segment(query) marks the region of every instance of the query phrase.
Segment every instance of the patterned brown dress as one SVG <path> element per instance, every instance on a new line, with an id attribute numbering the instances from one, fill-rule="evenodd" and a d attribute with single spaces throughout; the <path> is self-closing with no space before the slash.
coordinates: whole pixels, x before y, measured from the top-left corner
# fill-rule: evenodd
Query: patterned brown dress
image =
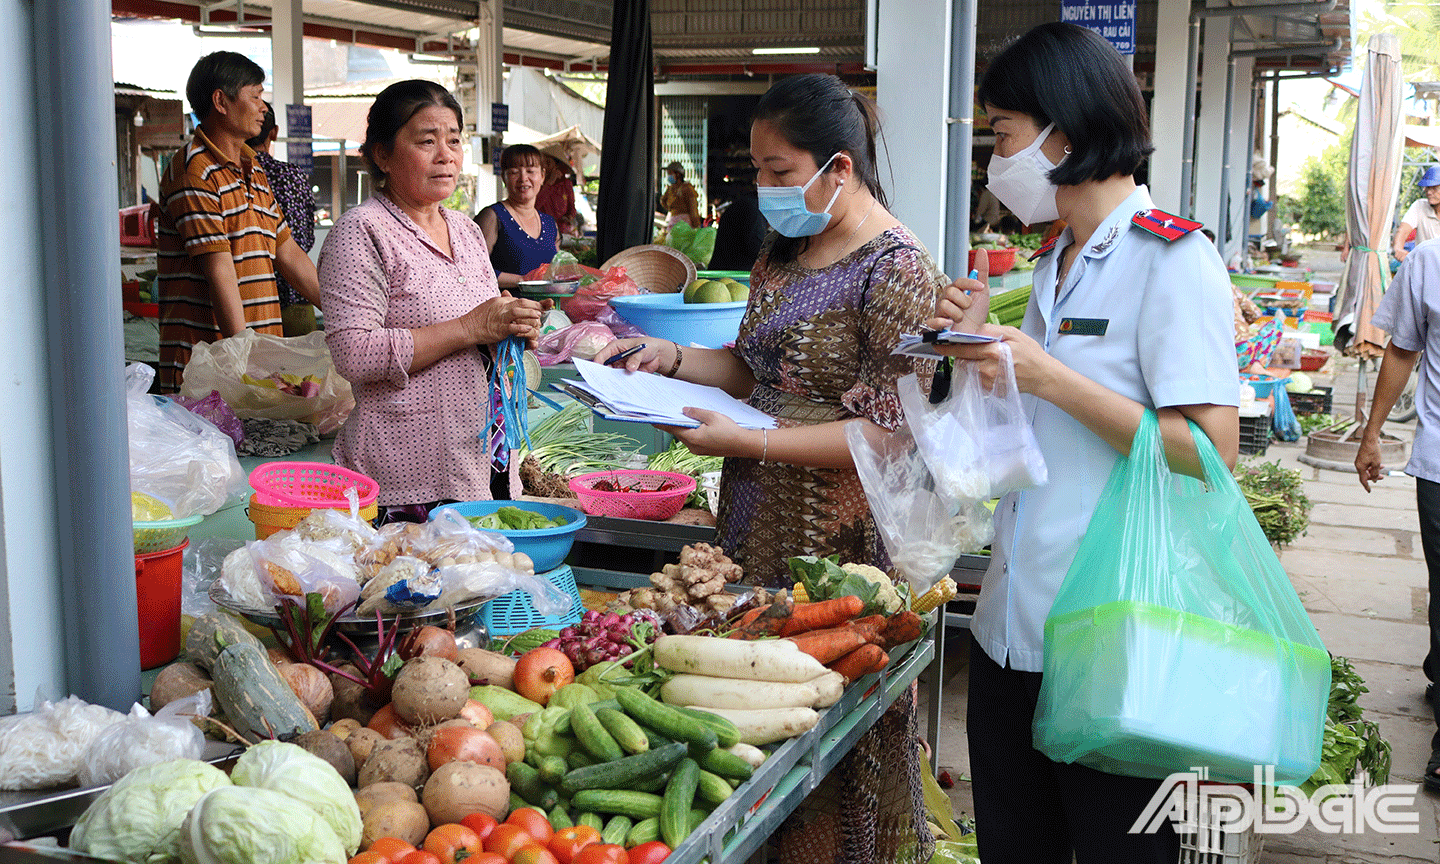
<path id="1" fill-rule="evenodd" d="M 934 364 L 891 355 L 901 334 L 919 332 L 932 313 L 945 280 L 915 236 L 901 225 L 888 230 L 830 266 L 816 271 L 796 263 L 771 264 L 769 254 L 775 235 L 768 237 L 752 273 L 750 300 L 733 350 L 750 368 L 757 382 L 749 404 L 777 418 L 782 428 L 864 417 L 889 430 L 905 422 L 894 382 L 915 370 L 927 384 Z M 745 582 L 777 588 L 793 584 L 785 560 L 795 555 L 839 555 L 842 562 L 870 563 L 888 571 L 889 561 L 854 469 L 820 469 L 741 458 L 726 458 L 721 476 L 717 534 L 724 550 L 745 569 Z"/>

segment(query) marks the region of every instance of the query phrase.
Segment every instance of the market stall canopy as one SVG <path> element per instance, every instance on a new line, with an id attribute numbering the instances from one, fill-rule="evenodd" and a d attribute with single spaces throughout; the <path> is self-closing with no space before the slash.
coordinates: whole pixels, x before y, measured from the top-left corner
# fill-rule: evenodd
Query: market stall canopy
<path id="1" fill-rule="evenodd" d="M 1347 229 L 1350 245 L 1335 327 L 1335 347 L 1352 357 L 1373 358 L 1383 355 L 1386 335 L 1370 322 L 1383 294 L 1388 268 L 1389 233 L 1399 185 L 1403 145 L 1401 104 L 1402 98 L 1401 58 L 1398 38 L 1393 33 L 1378 33 L 1370 38 L 1360 92 L 1356 125 L 1351 144 L 1347 190 Z"/>
<path id="2" fill-rule="evenodd" d="M 571 164 L 576 164 L 585 157 L 591 155 L 598 155 L 602 152 L 600 145 L 582 131 L 578 125 L 547 136 L 528 142 L 539 149 Z"/>
<path id="3" fill-rule="evenodd" d="M 1414 146 L 1435 148 L 1440 149 L 1440 126 L 1421 126 L 1413 124 L 1405 124 L 1404 129 L 1405 146 Z"/>

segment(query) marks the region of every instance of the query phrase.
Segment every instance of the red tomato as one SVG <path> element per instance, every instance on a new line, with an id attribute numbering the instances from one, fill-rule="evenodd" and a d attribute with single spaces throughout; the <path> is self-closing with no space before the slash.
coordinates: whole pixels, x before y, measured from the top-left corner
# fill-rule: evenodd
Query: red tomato
<path id="1" fill-rule="evenodd" d="M 543 846 L 536 844 L 530 844 L 519 849 L 510 860 L 510 864 L 558 864 L 556 856 Z"/>
<path id="2" fill-rule="evenodd" d="M 482 841 L 477 832 L 460 823 L 449 823 L 437 827 L 428 834 L 424 841 L 423 848 L 439 857 L 442 864 L 455 864 L 482 848 Z"/>
<path id="3" fill-rule="evenodd" d="M 490 833 L 498 824 L 497 820 L 487 814 L 477 812 L 469 814 L 461 819 L 460 824 L 464 825 L 474 831 L 483 842 L 488 837 Z"/>
<path id="4" fill-rule="evenodd" d="M 638 845 L 628 850 L 629 864 L 658 864 L 666 859 L 672 850 L 662 841 L 657 840 Z"/>
<path id="5" fill-rule="evenodd" d="M 490 852 L 479 852 L 467 858 L 466 857 L 464 864 L 509 864 L 504 856 Z"/>
<path id="6" fill-rule="evenodd" d="M 588 845 L 581 849 L 572 861 L 572 864 L 629 864 L 629 858 L 622 845 L 597 843 Z"/>
<path id="7" fill-rule="evenodd" d="M 553 837 L 554 831 L 548 820 L 547 816 L 539 811 L 528 807 L 521 807 L 510 813 L 504 824 L 518 826 L 533 838 L 539 844 L 543 846 Z"/>
<path id="8" fill-rule="evenodd" d="M 560 864 L 571 864 L 579 850 L 588 845 L 600 842 L 601 833 L 596 829 L 586 825 L 578 825 L 556 831 L 549 843 L 548 848 L 556 857 Z"/>
<path id="9" fill-rule="evenodd" d="M 484 851 L 498 853 L 508 861 L 523 846 L 535 844 L 536 840 L 522 828 L 513 824 L 501 824 L 496 827 L 484 841 Z"/>
<path id="10" fill-rule="evenodd" d="M 409 853 L 415 851 L 415 847 L 404 841 L 394 837 L 380 837 L 370 845 L 367 851 L 377 853 L 384 856 L 386 861 L 390 864 L 395 864 L 403 857 Z"/>
<path id="11" fill-rule="evenodd" d="M 348 860 L 347 864 L 391 864 L 390 859 L 382 853 L 367 850 L 352 857 Z"/>
<path id="12" fill-rule="evenodd" d="M 422 850 L 414 850 L 398 860 L 397 864 L 442 864 L 441 859 L 433 853 Z"/>

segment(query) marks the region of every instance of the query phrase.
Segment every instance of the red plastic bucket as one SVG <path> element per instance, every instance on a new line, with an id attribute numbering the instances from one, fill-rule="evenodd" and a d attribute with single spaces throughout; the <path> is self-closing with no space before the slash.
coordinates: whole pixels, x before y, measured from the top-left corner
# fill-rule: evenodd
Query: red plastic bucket
<path id="1" fill-rule="evenodd" d="M 180 630 L 183 553 L 188 544 L 187 540 L 179 546 L 168 550 L 135 556 L 140 659 L 142 669 L 150 669 L 173 661 L 181 653 Z"/>

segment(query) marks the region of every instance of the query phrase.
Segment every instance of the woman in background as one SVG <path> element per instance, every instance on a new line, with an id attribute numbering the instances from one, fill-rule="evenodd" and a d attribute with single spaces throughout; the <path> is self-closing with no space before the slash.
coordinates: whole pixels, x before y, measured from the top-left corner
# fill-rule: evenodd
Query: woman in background
<path id="1" fill-rule="evenodd" d="M 505 148 L 498 165 L 508 195 L 504 200 L 482 210 L 474 217 L 490 250 L 490 260 L 501 288 L 514 288 L 530 272 L 552 260 L 559 247 L 559 234 L 555 219 L 537 209 L 536 202 L 545 178 L 544 154 L 532 145 L 518 144 Z"/>

